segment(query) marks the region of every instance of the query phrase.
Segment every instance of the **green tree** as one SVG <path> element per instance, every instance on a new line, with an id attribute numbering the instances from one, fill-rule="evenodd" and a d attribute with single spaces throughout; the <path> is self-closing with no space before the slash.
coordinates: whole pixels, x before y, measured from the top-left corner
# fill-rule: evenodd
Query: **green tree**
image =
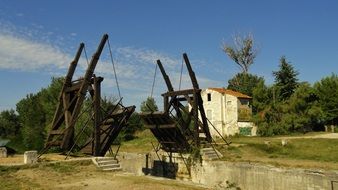
<path id="1" fill-rule="evenodd" d="M 141 119 L 138 113 L 134 112 L 131 116 L 128 121 L 127 127 L 124 128 L 122 132 L 123 132 L 123 139 L 126 140 L 131 140 L 135 138 L 135 136 L 134 136 L 136 131 L 144 129 L 143 128 L 143 123 L 142 125 Z"/>
<path id="2" fill-rule="evenodd" d="M 295 91 L 288 100 L 285 105 L 286 109 L 283 117 L 284 125 L 287 126 L 288 130 L 292 132 L 295 131 L 302 131 L 304 132 L 308 130 L 312 130 L 320 124 L 320 119 L 322 116 L 322 111 L 318 103 L 318 99 L 316 95 L 314 90 L 308 82 L 304 82 L 299 84 L 299 85 Z"/>
<path id="3" fill-rule="evenodd" d="M 228 87 L 226 88 L 231 89 L 237 91 L 252 97 L 253 95 L 254 88 L 260 83 L 263 82 L 264 84 L 264 79 L 261 77 L 257 77 L 259 76 L 248 73 L 237 73 L 233 78 L 228 81 Z"/>
<path id="4" fill-rule="evenodd" d="M 277 87 L 279 92 L 278 97 L 284 100 L 288 99 L 293 93 L 297 87 L 298 83 L 298 80 L 297 75 L 299 74 L 290 63 L 286 59 L 283 55 L 280 59 L 279 69 L 278 71 L 274 71 L 273 74 L 275 78 L 275 82 L 276 86 Z"/>
<path id="5" fill-rule="evenodd" d="M 102 109 L 106 111 L 106 112 L 110 112 L 108 111 L 115 109 L 120 109 L 120 106 L 116 107 L 118 103 L 118 99 L 116 97 L 110 96 L 103 96 L 103 98 L 101 98 L 101 103 L 100 101 Z"/>
<path id="6" fill-rule="evenodd" d="M 59 95 L 63 85 L 64 77 L 52 77 L 51 82 L 48 86 L 47 88 L 42 88 L 40 92 L 39 93 L 41 103 L 43 107 L 43 109 L 46 114 L 46 123 L 47 125 L 52 122 L 53 116 L 54 118 L 54 113 L 58 104 L 59 100 Z"/>
<path id="7" fill-rule="evenodd" d="M 326 124 L 338 125 L 338 76 L 335 74 L 330 75 L 332 76 L 326 77 L 322 79 L 314 85 L 315 93 L 318 97 L 318 101 L 320 106 L 323 111 L 323 122 Z"/>
<path id="8" fill-rule="evenodd" d="M 16 110 L 18 114 L 18 118 L 22 127 L 20 129 L 20 134 L 23 136 L 20 139 L 24 145 L 26 149 L 33 149 L 40 150 L 43 148 L 47 130 L 53 118 L 54 114 L 59 98 L 59 94 L 62 87 L 63 78 L 51 78 L 51 84 L 46 88 L 42 88 L 38 93 L 34 94 L 30 94 L 16 104 Z M 16 144 L 20 144 L 17 141 Z M 18 138 L 15 139 L 18 140 Z"/>
<path id="9" fill-rule="evenodd" d="M 254 113 L 257 113 L 262 111 L 269 105 L 273 102 L 273 87 L 267 87 L 264 82 L 264 80 L 260 80 L 253 89 L 252 96 L 253 100 L 252 101 L 252 105 L 254 109 Z"/>
<path id="10" fill-rule="evenodd" d="M 13 109 L 9 110 L 6 110 L 1 112 L 0 115 L 0 137 L 11 138 L 15 137 L 15 136 L 20 134 L 21 125 L 20 125 L 18 116 Z"/>
<path id="11" fill-rule="evenodd" d="M 257 49 L 255 49 L 253 36 L 249 34 L 249 35 L 242 37 L 238 36 L 234 37 L 234 41 L 233 45 L 229 45 L 225 43 L 223 45 L 223 50 L 241 69 L 243 74 L 244 73 L 248 73 L 250 65 L 251 66 L 252 65 L 257 54 Z"/>
<path id="12" fill-rule="evenodd" d="M 151 112 L 158 111 L 158 106 L 157 106 L 155 101 L 154 98 L 150 97 L 148 97 L 147 100 L 142 102 L 140 108 L 141 112 Z"/>
<path id="13" fill-rule="evenodd" d="M 283 101 L 279 100 L 274 101 L 270 98 L 273 96 L 273 87 L 267 87 L 260 84 L 254 91 L 254 99 L 253 103 L 258 109 L 258 111 L 254 118 L 255 122 L 258 126 L 258 130 L 259 134 L 266 136 L 287 134 L 295 132 L 305 132 L 311 130 L 315 130 L 321 125 L 320 120 L 322 113 L 321 109 L 318 102 L 318 98 L 315 94 L 314 90 L 309 83 L 303 82 L 298 85 L 294 92 L 289 99 Z"/>
<path id="14" fill-rule="evenodd" d="M 22 134 L 24 144 L 27 149 L 31 149 L 42 150 L 46 133 L 45 129 L 46 119 L 46 115 L 40 100 L 39 94 L 29 94 L 23 99 L 18 102 L 16 106 L 19 117 L 20 122 L 23 128 L 21 132 Z"/>

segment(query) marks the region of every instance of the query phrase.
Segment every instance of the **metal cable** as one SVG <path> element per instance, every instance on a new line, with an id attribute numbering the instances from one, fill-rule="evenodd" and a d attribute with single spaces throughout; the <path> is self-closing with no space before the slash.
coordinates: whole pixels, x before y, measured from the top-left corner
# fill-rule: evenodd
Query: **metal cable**
<path id="1" fill-rule="evenodd" d="M 155 69 L 153 81 L 151 92 L 150 98 L 151 97 L 152 99 L 153 93 L 153 92 L 155 84 L 156 78 L 157 69 L 157 65 L 156 63 Z"/>
<path id="2" fill-rule="evenodd" d="M 87 67 L 89 64 L 88 57 L 86 51 L 85 44 L 84 46 L 84 52 L 87 63 Z"/>
<path id="3" fill-rule="evenodd" d="M 181 85 L 183 70 L 183 59 L 182 57 L 181 70 L 180 74 L 179 87 L 179 91 L 181 89 Z"/>
<path id="4" fill-rule="evenodd" d="M 119 96 L 120 100 L 121 99 L 121 95 L 118 81 L 117 76 L 116 70 L 115 68 L 115 64 L 113 59 L 112 52 L 109 39 L 107 40 L 108 42 L 108 44 L 110 56 L 113 67 L 114 74 L 117 87 Z"/>

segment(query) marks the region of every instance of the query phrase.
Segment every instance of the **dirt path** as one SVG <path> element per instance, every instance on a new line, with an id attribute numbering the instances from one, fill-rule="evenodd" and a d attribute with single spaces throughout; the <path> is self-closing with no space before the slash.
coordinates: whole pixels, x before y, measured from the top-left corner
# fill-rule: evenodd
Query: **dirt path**
<path id="1" fill-rule="evenodd" d="M 98 170 L 93 164 L 85 165 L 80 165 L 72 168 L 71 165 L 57 165 L 41 165 L 37 167 L 29 168 L 25 168 L 15 171 L 0 172 L 0 189 L 27 189 L 70 190 L 76 189 L 85 190 L 108 190 L 112 189 L 123 190 L 177 190 L 199 190 L 208 189 L 206 187 L 189 182 L 156 177 L 156 178 L 148 176 L 137 176 L 119 171 L 121 172 L 105 172 Z"/>
<path id="2" fill-rule="evenodd" d="M 338 133 L 326 133 L 324 134 L 319 134 L 309 135 L 299 136 L 291 137 L 293 136 L 286 137 L 288 136 L 284 137 L 278 137 L 278 139 L 296 139 L 307 138 L 307 139 L 311 138 L 316 139 L 314 138 L 319 138 L 334 139 L 338 139 Z"/>
<path id="3" fill-rule="evenodd" d="M 136 176 L 129 174 L 117 173 L 113 176 L 106 177 L 100 176 L 93 176 L 88 179 L 84 179 L 74 182 L 67 183 L 54 186 L 52 189 L 69 189 L 69 190 L 73 189 L 96 190 L 108 190 L 112 189 L 125 190 L 141 190 L 145 189 L 150 190 L 175 190 L 177 189 L 186 190 L 190 189 L 195 190 L 201 190 L 207 188 L 191 183 L 192 182 L 187 182 L 162 178 L 157 177 L 156 179 L 152 177 L 146 176 Z"/>

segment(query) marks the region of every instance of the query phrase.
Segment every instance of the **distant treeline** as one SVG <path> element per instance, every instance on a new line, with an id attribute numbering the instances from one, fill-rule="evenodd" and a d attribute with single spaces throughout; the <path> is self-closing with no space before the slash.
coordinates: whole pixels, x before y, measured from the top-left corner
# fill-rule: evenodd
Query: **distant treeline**
<path id="1" fill-rule="evenodd" d="M 34 94 L 29 94 L 16 104 L 16 111 L 12 109 L 3 111 L 0 114 L 0 138 L 11 141 L 6 145 L 20 152 L 27 150 L 41 150 L 44 146 L 46 136 L 51 126 L 51 124 L 58 101 L 64 78 L 52 78 L 51 83 L 48 87 L 42 89 L 38 92 Z M 77 121 L 75 128 L 76 133 L 82 130 L 85 124 L 93 125 L 91 120 L 92 112 L 92 103 L 91 98 L 87 98 L 82 107 L 81 117 Z M 134 113 L 129 120 L 128 127 L 124 128 L 116 141 L 120 141 L 132 139 L 135 131 L 142 128 L 138 114 Z M 101 107 L 106 108 L 113 106 L 117 99 L 111 98 L 103 97 L 101 101 Z M 86 127 L 87 132 L 90 132 L 94 129 L 91 127 Z M 80 142 L 88 139 L 79 139 Z"/>
<path id="2" fill-rule="evenodd" d="M 324 130 L 324 125 L 337 126 L 338 122 L 338 76 L 335 74 L 325 77 L 319 81 L 314 83 L 313 85 L 307 82 L 299 82 L 297 77 L 298 73 L 289 62 L 287 62 L 285 57 L 280 58 L 279 70 L 272 73 L 275 78 L 274 84 L 267 86 L 263 78 L 249 73 L 239 73 L 234 77 L 228 81 L 228 88 L 239 91 L 248 95 L 252 96 L 253 120 L 258 127 L 258 134 L 265 136 L 288 134 L 297 132 L 319 131 Z"/>

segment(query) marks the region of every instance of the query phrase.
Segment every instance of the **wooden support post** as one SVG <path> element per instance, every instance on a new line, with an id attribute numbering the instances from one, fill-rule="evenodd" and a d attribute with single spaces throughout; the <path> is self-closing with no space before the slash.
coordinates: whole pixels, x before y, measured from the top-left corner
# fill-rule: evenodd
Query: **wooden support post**
<path id="1" fill-rule="evenodd" d="M 194 124 L 194 138 L 195 144 L 198 148 L 200 146 L 199 137 L 199 124 L 198 120 L 199 122 L 198 115 L 198 101 L 196 92 L 194 93 L 193 94 L 193 114 L 194 120 L 193 118 Z"/>
<path id="2" fill-rule="evenodd" d="M 101 138 L 100 140 L 101 135 L 101 131 L 100 127 L 101 121 L 101 116 L 100 112 L 101 104 L 101 83 L 103 80 L 103 78 L 101 77 L 95 77 L 94 75 L 94 82 L 93 86 L 94 92 L 94 100 L 93 98 L 94 104 L 94 156 L 98 156 L 100 155 L 101 145 Z"/>
<path id="3" fill-rule="evenodd" d="M 169 113 L 169 97 L 166 95 L 163 96 L 164 106 L 164 111 Z"/>
<path id="4" fill-rule="evenodd" d="M 74 127 L 80 113 L 83 102 L 85 100 L 86 94 L 91 83 L 91 79 L 96 66 L 103 49 L 104 46 L 108 38 L 108 34 L 105 34 L 102 39 L 97 49 L 97 50 L 92 57 L 91 61 L 87 69 L 82 82 L 79 90 L 74 98 L 75 101 L 71 101 L 72 104 L 69 106 L 74 106 L 70 123 L 65 133 L 61 147 L 63 149 L 69 150 L 69 149 L 72 145 L 70 140 L 73 136 L 74 132 Z"/>
<path id="5" fill-rule="evenodd" d="M 62 95 L 63 101 L 64 113 L 64 117 L 65 127 L 67 130 L 64 137 L 63 136 L 62 148 L 66 150 L 69 150 L 71 145 L 73 144 L 74 134 L 74 130 L 73 128 L 69 128 L 71 121 L 71 112 L 69 108 L 70 98 L 70 94 L 65 92 Z"/>

